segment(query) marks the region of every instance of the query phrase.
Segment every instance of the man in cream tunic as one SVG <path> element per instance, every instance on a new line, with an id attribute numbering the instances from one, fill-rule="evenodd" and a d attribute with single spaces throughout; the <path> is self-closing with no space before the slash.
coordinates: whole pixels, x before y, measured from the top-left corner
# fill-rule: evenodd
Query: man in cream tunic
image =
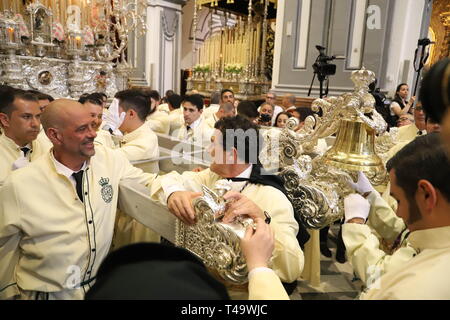
<path id="1" fill-rule="evenodd" d="M 49 105 L 43 114 L 42 121 L 47 134 L 54 145 L 52 150 L 27 167 L 12 173 L 0 191 L 0 283 L 0 298 L 43 299 L 82 299 L 89 288 L 101 262 L 109 250 L 112 237 L 118 196 L 118 185 L 127 178 L 142 184 L 149 185 L 155 181 L 156 175 L 143 173 L 140 169 L 134 168 L 123 155 L 116 151 L 99 146 L 94 147 L 95 132 L 89 111 L 79 103 L 71 100 L 57 100 Z"/>
<path id="2" fill-rule="evenodd" d="M 401 267 L 389 271 L 375 281 L 368 292 L 362 294 L 361 299 L 450 299 L 450 278 L 448 274 L 448 266 L 450 262 L 450 192 L 448 181 L 450 174 L 450 162 L 438 134 L 430 134 L 415 139 L 388 162 L 387 167 L 390 175 L 392 196 L 397 199 L 398 203 L 397 215 L 403 219 L 411 232 L 408 238 L 409 244 L 418 253 L 412 258 Z M 363 223 L 361 220 L 354 223 Z M 441 170 L 436 170 L 437 166 Z"/>
<path id="3" fill-rule="evenodd" d="M 212 116 L 205 120 L 206 125 L 212 129 L 214 129 L 215 123 L 219 120 L 225 117 L 232 117 L 236 115 L 234 105 L 228 102 L 226 102 L 220 106 L 217 112 L 212 114 Z"/>
<path id="4" fill-rule="evenodd" d="M 389 205 L 371 185 L 367 178 L 363 173 L 359 173 L 359 178 L 358 183 L 353 185 L 358 192 L 366 196 L 366 200 L 358 194 L 353 194 L 344 199 L 345 215 L 345 223 L 342 227 L 343 236 L 348 258 L 355 272 L 362 281 L 369 287 L 381 276 L 386 273 L 401 268 L 418 253 L 409 243 L 408 238 L 410 233 L 402 219 L 398 217 Z M 387 244 L 389 248 L 388 252 L 385 251 L 381 242 L 377 235 L 381 237 L 383 244 Z M 367 224 L 363 223 L 367 220 Z"/>
<path id="5" fill-rule="evenodd" d="M 367 178 L 363 173 L 359 173 L 358 183 L 352 185 L 361 194 L 365 194 L 370 207 L 366 205 L 366 201 L 360 197 L 353 197 L 345 202 L 348 207 L 345 212 L 347 222 L 353 218 L 367 219 L 367 225 L 355 223 L 346 223 L 343 227 L 343 237 L 349 259 L 358 276 L 367 284 L 369 284 L 388 271 L 403 267 L 404 263 L 408 261 L 417 254 L 416 250 L 410 245 L 408 237 L 410 233 L 402 219 L 397 216 L 392 208 L 378 192 L 373 187 Z M 427 118 L 427 132 L 431 133 L 436 132 L 440 132 L 440 125 L 433 123 L 432 119 Z M 383 249 L 379 238 L 380 236 L 385 247 L 386 243 L 389 247 L 387 254 Z M 390 157 L 391 158 L 407 144 L 405 141 Z M 390 192 L 390 185 L 387 191 Z M 375 231 L 377 235 L 372 232 Z"/>
<path id="6" fill-rule="evenodd" d="M 184 124 L 178 131 L 174 131 L 174 135 L 180 140 L 186 142 L 195 144 L 203 147 L 207 147 L 210 143 L 210 141 L 213 131 L 209 126 L 208 127 L 202 117 L 203 107 L 203 100 L 201 96 L 197 94 L 193 94 L 195 95 L 186 96 L 182 102 L 183 108 Z"/>
<path id="7" fill-rule="evenodd" d="M 146 98 L 137 91 L 131 90 L 124 90 L 116 94 L 116 99 L 118 99 L 118 110 L 112 110 L 112 112 L 125 113 L 124 120 L 118 129 L 125 134 L 119 144 L 117 151 L 121 153 L 131 162 L 133 162 L 159 158 L 159 153 L 158 140 L 156 134 L 144 123 L 149 110 Z M 125 245 L 137 242 L 160 242 L 160 236 L 128 215 L 120 211 L 117 214 L 116 228 L 113 242 L 115 249 Z M 145 172 L 158 174 L 159 170 L 159 166 L 156 160 L 134 165 Z"/>
<path id="8" fill-rule="evenodd" d="M 49 149 L 48 146 L 42 144 L 36 139 L 39 133 L 41 110 L 37 98 L 32 94 L 6 87 L 0 94 L 0 124 L 3 133 L 0 136 L 0 187 L 13 170 L 21 168 L 29 164 L 29 162 L 34 161 Z"/>
<path id="9" fill-rule="evenodd" d="M 195 224 L 195 218 L 191 203 L 191 198 L 200 194 L 194 192 L 200 192 L 202 185 L 212 188 L 219 179 L 231 179 L 240 178 L 245 181 L 232 182 L 232 191 L 225 196 L 237 200 L 230 210 L 236 209 L 232 215 L 226 218 L 230 222 L 234 215 L 248 215 L 254 219 L 264 217 L 263 210 L 267 211 L 271 218 L 271 227 L 275 235 L 275 247 L 272 257 L 272 268 L 282 281 L 290 283 L 300 278 L 304 264 L 304 258 L 303 253 L 296 238 L 299 228 L 295 220 L 292 206 L 287 197 L 279 190 L 272 186 L 253 183 L 245 180 L 251 176 L 259 154 L 258 143 L 246 140 L 244 150 L 236 150 L 241 148 L 236 146 L 229 150 L 224 150 L 221 132 L 228 130 L 237 130 L 241 129 L 247 132 L 254 130 L 256 138 L 258 137 L 255 125 L 239 116 L 232 118 L 224 118 L 215 125 L 222 130 L 216 130 L 212 138 L 213 142 L 209 152 L 214 160 L 209 169 L 197 173 L 193 172 L 185 172 L 181 175 L 162 178 L 161 185 L 168 200 L 168 207 L 175 215 L 187 224 Z M 183 192 L 185 189 L 192 192 Z"/>

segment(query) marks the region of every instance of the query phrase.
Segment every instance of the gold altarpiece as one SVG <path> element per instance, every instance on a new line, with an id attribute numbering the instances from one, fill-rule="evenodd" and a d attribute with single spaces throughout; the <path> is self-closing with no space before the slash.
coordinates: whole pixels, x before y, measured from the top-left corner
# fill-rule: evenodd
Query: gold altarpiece
<path id="1" fill-rule="evenodd" d="M 221 27 L 219 31 L 214 33 L 212 29 L 209 37 L 200 48 L 196 49 L 195 45 L 192 53 L 193 57 L 191 75 L 187 80 L 187 89 L 189 93 L 195 90 L 208 97 L 211 92 L 229 88 L 234 91 L 236 98 L 243 100 L 260 100 L 269 89 L 271 84 L 267 77 L 266 66 L 267 37 L 268 29 L 268 7 L 270 2 L 276 2 L 276 0 L 248 0 L 248 16 L 238 16 L 236 25 L 232 27 Z M 197 10 L 203 5 L 209 5 L 213 8 L 221 1 L 215 0 L 195 0 L 194 18 L 194 44 L 196 40 L 195 36 L 197 27 Z M 253 15 L 255 2 L 263 5 L 263 11 Z M 231 2 L 240 0 L 227 0 L 227 4 Z"/>

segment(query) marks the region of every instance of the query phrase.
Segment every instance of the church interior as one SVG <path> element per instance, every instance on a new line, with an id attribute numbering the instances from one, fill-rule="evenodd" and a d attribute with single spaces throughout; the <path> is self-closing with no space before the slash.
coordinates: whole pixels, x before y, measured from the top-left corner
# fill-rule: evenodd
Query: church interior
<path id="1" fill-rule="evenodd" d="M 450 300 L 450 278 L 444 268 L 450 260 L 450 180 L 450 3 L 445 0 L 0 0 L 0 300 L 158 299 L 351 300 Z M 165 278 L 168 290 L 160 288 Z"/>

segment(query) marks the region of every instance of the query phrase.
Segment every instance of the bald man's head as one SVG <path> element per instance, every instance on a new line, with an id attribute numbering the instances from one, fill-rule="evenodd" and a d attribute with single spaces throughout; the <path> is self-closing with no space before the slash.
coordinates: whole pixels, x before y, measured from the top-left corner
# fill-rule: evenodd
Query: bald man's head
<path id="1" fill-rule="evenodd" d="M 48 104 L 41 116 L 41 122 L 43 127 L 46 132 L 48 128 L 60 128 L 66 126 L 68 121 L 72 118 L 77 116 L 88 111 L 83 105 L 76 101 L 68 99 L 58 99 Z"/>
<path id="2" fill-rule="evenodd" d="M 95 154 L 94 141 L 96 136 L 93 119 L 90 112 L 89 108 L 73 100 L 64 99 L 60 99 L 52 102 L 48 105 L 42 115 L 42 123 L 46 134 L 54 146 L 53 150 L 55 158 L 62 163 L 76 172 L 82 166 L 83 162 L 87 160 Z"/>

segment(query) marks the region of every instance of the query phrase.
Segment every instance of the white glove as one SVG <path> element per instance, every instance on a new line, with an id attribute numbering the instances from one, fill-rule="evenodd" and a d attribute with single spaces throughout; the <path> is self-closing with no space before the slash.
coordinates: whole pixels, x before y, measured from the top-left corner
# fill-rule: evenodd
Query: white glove
<path id="1" fill-rule="evenodd" d="M 344 201 L 345 221 L 346 223 L 350 220 L 354 218 L 361 218 L 367 220 L 369 214 L 370 208 L 370 203 L 364 198 L 358 194 L 351 194 L 345 198 Z"/>
<path id="2" fill-rule="evenodd" d="M 126 112 L 122 112 L 119 116 L 119 100 L 114 98 L 108 110 L 108 112 L 103 113 L 103 122 L 104 124 L 103 129 L 106 130 L 112 129 L 114 135 L 122 135 L 118 129 L 122 124 L 126 116 Z"/>
<path id="3" fill-rule="evenodd" d="M 358 180 L 355 184 L 352 180 L 348 181 L 349 185 L 359 193 L 362 194 L 369 192 L 376 192 L 372 185 L 368 179 L 362 171 L 358 172 Z"/>
<path id="4" fill-rule="evenodd" d="M 23 153 L 22 156 L 17 159 L 17 160 L 13 162 L 12 167 L 13 172 L 14 170 L 19 169 L 25 167 L 30 163 L 28 159 L 27 158 L 23 156 Z"/>

